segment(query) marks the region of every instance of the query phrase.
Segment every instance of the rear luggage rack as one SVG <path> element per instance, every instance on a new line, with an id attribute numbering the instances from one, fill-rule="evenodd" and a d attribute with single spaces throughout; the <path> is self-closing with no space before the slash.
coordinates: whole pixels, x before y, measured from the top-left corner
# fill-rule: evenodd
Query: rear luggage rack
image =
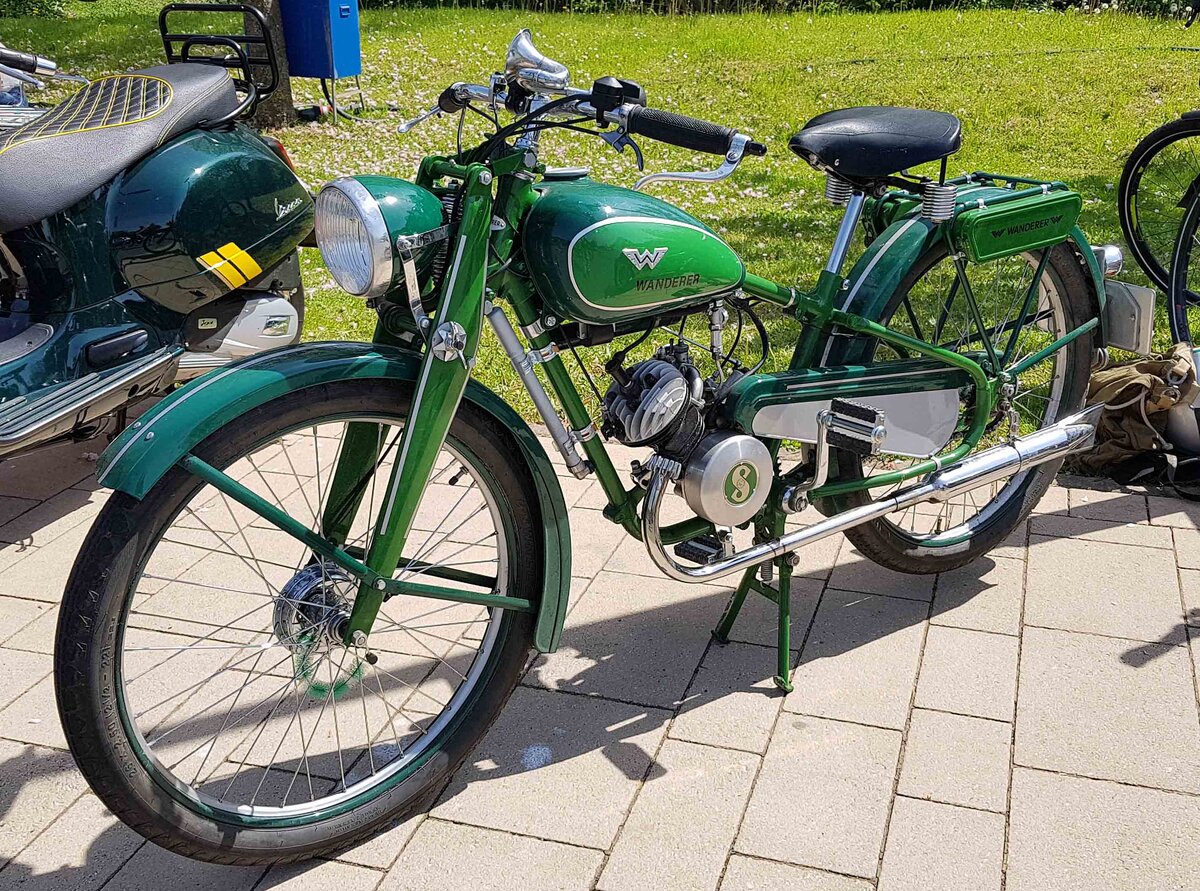
<path id="1" fill-rule="evenodd" d="M 235 110 L 217 120 L 203 122 L 202 127 L 213 128 L 223 126 L 241 117 L 253 114 L 259 102 L 275 91 L 279 82 L 279 68 L 266 17 L 261 10 L 244 4 L 200 3 L 169 3 L 159 13 L 158 25 L 168 64 L 195 63 L 212 65 L 228 69 L 237 89 L 246 96 Z M 201 32 L 171 31 L 167 23 L 171 13 L 195 13 L 242 14 L 244 23 L 249 15 L 258 23 L 259 34 L 247 34 L 244 27 L 240 34 L 218 34 Z M 202 48 L 230 51 L 225 54 L 192 52 Z M 269 79 L 255 78 L 255 69 L 269 72 Z M 263 47 L 262 54 L 254 53 L 255 47 Z"/>

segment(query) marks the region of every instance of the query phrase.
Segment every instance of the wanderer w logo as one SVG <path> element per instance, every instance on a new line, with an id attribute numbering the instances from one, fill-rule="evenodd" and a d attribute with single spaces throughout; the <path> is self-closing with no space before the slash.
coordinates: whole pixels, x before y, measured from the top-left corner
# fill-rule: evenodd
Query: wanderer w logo
<path id="1" fill-rule="evenodd" d="M 665 246 L 660 248 L 642 250 L 631 248 L 622 249 L 622 252 L 631 263 L 639 270 L 649 269 L 653 270 L 663 258 L 668 250 Z"/>

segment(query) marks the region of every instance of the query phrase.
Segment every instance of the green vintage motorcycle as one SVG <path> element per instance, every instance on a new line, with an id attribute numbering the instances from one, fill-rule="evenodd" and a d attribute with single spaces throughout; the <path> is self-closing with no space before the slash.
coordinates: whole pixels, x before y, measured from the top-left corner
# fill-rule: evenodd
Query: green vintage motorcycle
<path id="1" fill-rule="evenodd" d="M 1046 491 L 1063 456 L 1091 443 L 1097 413 L 1082 411 L 1090 366 L 1119 325 L 1106 318 L 1105 274 L 1115 254 L 1092 248 L 1076 225 L 1082 199 L 1063 184 L 980 173 L 947 180 L 945 159 L 960 147 L 960 123 L 950 114 L 898 108 L 854 108 L 818 115 L 791 140 L 790 149 L 828 175 L 826 197 L 844 212 L 828 262 L 811 292 L 756 276 L 707 225 L 641 190 L 655 180 L 716 181 L 766 149 L 741 132 L 649 106 L 640 85 L 608 76 L 581 90 L 521 32 L 488 85 L 453 84 L 421 119 L 480 110 L 498 129 L 478 146 L 423 161 L 414 182 L 374 175 L 336 178 L 317 197 L 316 239 L 339 286 L 370 301 L 380 316 L 372 343 L 309 343 L 253 358 L 193 381 L 142 417 L 103 454 L 99 482 L 115 490 L 83 546 L 67 589 L 57 641 L 57 700 L 73 756 L 106 806 L 149 839 L 188 856 L 231 864 L 299 860 L 342 847 L 429 804 L 496 718 L 535 652 L 554 652 L 562 633 L 571 576 L 570 523 L 556 472 L 537 437 L 511 407 L 471 377 L 488 325 L 542 418 L 569 474 L 597 479 L 609 502 L 604 516 L 641 540 L 663 574 L 686 583 L 738 577 L 715 636 L 725 639 L 747 597 L 767 597 L 779 613 L 776 685 L 790 690 L 789 583 L 805 544 L 842 531 L 873 562 L 908 573 L 933 573 L 964 565 L 1006 539 Z M 600 134 L 618 149 L 640 136 L 721 157 L 713 172 L 646 175 L 633 190 L 597 183 L 582 169 L 547 169 L 539 160 L 539 135 L 550 127 Z M 767 372 L 733 350 L 742 328 L 756 331 L 767 354 L 766 309 L 803 322 L 786 370 Z M 562 356 L 620 339 L 593 417 Z M 626 482 L 611 461 L 604 440 L 646 449 Z M 679 334 L 634 362 L 635 342 L 662 328 Z M 847 274 L 843 269 L 860 225 L 868 246 Z M 826 516 L 804 526 L 787 520 L 812 504 Z M 932 178 L 905 172 L 929 162 Z"/>

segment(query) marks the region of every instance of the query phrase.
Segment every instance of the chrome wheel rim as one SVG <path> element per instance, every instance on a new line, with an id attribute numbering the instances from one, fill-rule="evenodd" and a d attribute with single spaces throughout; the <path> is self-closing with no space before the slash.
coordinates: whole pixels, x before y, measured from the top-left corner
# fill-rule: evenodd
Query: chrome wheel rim
<path id="1" fill-rule="evenodd" d="M 388 789 L 425 760 L 479 689 L 500 638 L 503 611 L 431 599 L 398 597 L 385 602 L 368 641 L 375 663 L 360 648 L 343 646 L 336 631 L 337 617 L 346 615 L 357 586 L 340 569 L 314 560 L 308 549 L 207 486 L 194 490 L 158 538 L 134 583 L 118 645 L 117 676 L 122 717 L 140 757 L 159 780 L 200 812 L 252 823 L 300 822 L 355 807 Z M 465 451 L 447 442 L 424 496 L 396 576 L 441 584 L 437 569 L 490 577 L 496 594 L 508 589 L 508 540 L 497 496 Z M 328 497 L 330 479 L 349 423 L 374 424 L 384 458 L 366 486 L 346 546 L 367 551 L 388 477 L 401 424 L 394 418 L 358 417 L 313 423 L 274 437 L 235 461 L 226 472 L 314 528 Z M 234 619 L 203 612 L 213 599 L 226 601 Z"/>

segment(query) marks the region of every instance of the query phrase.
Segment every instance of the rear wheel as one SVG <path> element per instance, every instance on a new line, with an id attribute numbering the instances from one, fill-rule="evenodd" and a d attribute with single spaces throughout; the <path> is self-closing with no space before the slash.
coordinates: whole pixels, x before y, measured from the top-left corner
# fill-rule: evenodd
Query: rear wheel
<path id="1" fill-rule="evenodd" d="M 1118 188 L 1118 208 L 1121 225 L 1132 254 L 1153 284 L 1165 293 L 1168 289 L 1172 253 L 1185 209 L 1195 195 L 1200 179 L 1200 116 L 1188 115 L 1160 127 L 1143 138 L 1131 153 L 1124 166 Z"/>
<path id="2" fill-rule="evenodd" d="M 306 547 L 177 467 L 139 501 L 117 492 L 107 504 L 82 549 L 66 591 L 56 645 L 56 678 L 60 712 L 72 753 L 95 791 L 114 813 L 149 839 L 178 853 L 214 862 L 252 864 L 307 858 L 343 847 L 428 803 L 496 717 L 518 680 L 532 644 L 532 615 L 426 598 L 394 597 L 384 603 L 368 641 L 373 656 L 342 643 L 339 628 L 353 602 L 358 586 L 336 566 L 318 561 Z M 423 499 L 397 575 L 447 588 L 528 597 L 540 587 L 542 552 L 535 488 L 527 470 L 513 462 L 510 435 L 496 421 L 464 404 L 455 420 Z M 346 382 L 300 391 L 253 410 L 200 444 L 193 452 L 315 530 L 329 497 L 332 472 L 351 425 L 371 431 L 383 456 L 362 479 L 362 498 L 346 538 L 350 552 L 368 550 L 408 406 L 408 387 L 377 381 L 368 388 Z"/>
<path id="3" fill-rule="evenodd" d="M 847 537 L 863 554 L 882 566 L 908 573 L 935 573 L 971 562 L 1006 539 L 1045 494 L 1062 460 L 1045 463 L 939 504 L 918 505 L 846 531 Z M 1023 322 L 1018 319 L 1042 257 L 1039 251 L 966 268 L 987 334 L 998 356 L 1010 350 L 1009 368 L 1087 321 L 1090 285 L 1075 253 L 1064 244 L 1051 248 L 1032 308 Z M 956 278 L 954 263 L 944 248 L 930 254 L 908 273 L 887 305 L 882 321 L 893 329 L 982 360 L 987 351 Z M 1085 334 L 1018 376 L 1009 402 L 1015 416 L 999 405 L 976 452 L 1005 441 L 1010 433 L 1028 434 L 1080 410 L 1086 396 L 1091 338 Z M 924 460 L 885 453 L 863 461 L 846 452 L 836 454 L 841 479 L 858 479 L 903 469 Z M 839 498 L 835 510 L 867 503 L 915 481 L 911 480 Z M 944 455 L 962 443 L 973 398 L 965 392 L 958 430 L 938 453 Z M 876 343 L 865 361 L 876 364 L 905 359 L 889 346 Z"/>

